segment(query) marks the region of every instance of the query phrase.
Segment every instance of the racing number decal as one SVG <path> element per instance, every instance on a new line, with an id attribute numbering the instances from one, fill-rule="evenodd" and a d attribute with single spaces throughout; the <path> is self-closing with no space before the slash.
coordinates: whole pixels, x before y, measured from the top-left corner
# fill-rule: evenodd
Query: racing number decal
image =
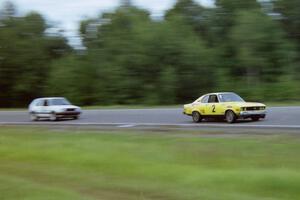
<path id="1" fill-rule="evenodd" d="M 216 106 L 214 105 L 212 105 L 213 110 L 212 111 L 213 113 L 217 112 L 215 110 Z"/>

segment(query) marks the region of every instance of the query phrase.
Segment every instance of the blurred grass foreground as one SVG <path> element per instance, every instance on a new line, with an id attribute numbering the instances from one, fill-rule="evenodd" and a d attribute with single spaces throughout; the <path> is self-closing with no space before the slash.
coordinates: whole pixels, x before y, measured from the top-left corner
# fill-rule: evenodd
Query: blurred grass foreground
<path id="1" fill-rule="evenodd" d="M 300 101 L 300 11 L 300 0 L 216 0 L 214 7 L 205 7 L 192 0 L 174 0 L 174 5 L 158 18 L 152 17 L 150 11 L 138 7 L 128 0 L 123 0 L 115 10 L 100 13 L 98 17 L 84 19 L 78 24 L 82 46 L 70 46 L 62 31 L 55 32 L 57 24 L 48 22 L 42 13 L 32 12 L 21 15 L 14 4 L 8 2 L 1 5 L 0 14 L 0 107 L 24 107 L 34 98 L 44 96 L 65 96 L 75 104 L 88 106 L 97 105 L 173 105 L 191 101 L 203 94 L 209 92 L 230 91 L 237 92 L 248 101 Z"/>
<path id="2" fill-rule="evenodd" d="M 239 136 L 233 137 L 210 134 L 210 136 L 192 133 L 178 133 L 123 132 L 83 131 L 53 130 L 25 128 L 0 128 L 0 200 L 28 200 L 41 199 L 45 200 L 108 199 L 158 199 L 183 200 L 187 199 L 224 200 L 270 199 L 275 200 L 294 200 L 299 199 L 300 193 L 300 162 L 298 158 L 300 153 L 300 138 L 296 136 L 283 135 L 279 136 L 275 135 Z"/>

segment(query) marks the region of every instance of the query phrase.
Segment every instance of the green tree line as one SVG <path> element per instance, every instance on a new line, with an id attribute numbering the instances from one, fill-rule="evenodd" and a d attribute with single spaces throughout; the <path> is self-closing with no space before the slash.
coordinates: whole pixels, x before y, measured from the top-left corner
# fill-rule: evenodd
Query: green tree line
<path id="1" fill-rule="evenodd" d="M 7 4 L 2 8 L 0 22 L 0 106 L 24 106 L 33 98 L 43 96 L 65 96 L 75 103 L 81 105 L 138 104 L 174 104 L 188 102 L 207 92 L 224 91 L 234 91 L 249 100 L 270 101 L 300 100 L 300 11 L 299 0 L 258 1 L 254 0 L 216 0 L 215 6 L 210 8 L 204 7 L 191 0 L 177 0 L 174 6 L 165 12 L 164 16 L 158 19 L 151 17 L 150 12 L 133 5 L 127 0 L 112 12 L 102 13 L 99 17 L 83 20 L 80 24 L 80 33 L 85 50 L 72 49 L 61 35 L 53 35 L 45 34 L 48 25 L 39 13 L 30 13 L 23 17 L 15 16 L 14 6 Z"/>

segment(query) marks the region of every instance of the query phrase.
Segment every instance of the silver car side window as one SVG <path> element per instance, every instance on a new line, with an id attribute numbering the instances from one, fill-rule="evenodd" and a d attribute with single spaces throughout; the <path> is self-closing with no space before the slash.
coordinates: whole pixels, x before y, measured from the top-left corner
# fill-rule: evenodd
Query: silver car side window
<path id="1" fill-rule="evenodd" d="M 38 102 L 38 100 L 36 100 L 32 101 L 33 102 L 29 105 L 32 106 L 36 106 Z"/>
<path id="2" fill-rule="evenodd" d="M 36 106 L 42 106 L 44 102 L 44 100 L 38 100 L 38 103 L 37 101 Z"/>

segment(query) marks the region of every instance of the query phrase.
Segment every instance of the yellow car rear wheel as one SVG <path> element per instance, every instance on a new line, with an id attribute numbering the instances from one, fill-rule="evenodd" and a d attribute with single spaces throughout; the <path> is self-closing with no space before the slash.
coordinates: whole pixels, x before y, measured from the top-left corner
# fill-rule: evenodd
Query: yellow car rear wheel
<path id="1" fill-rule="evenodd" d="M 198 123 L 202 121 L 202 118 L 200 113 L 196 111 L 195 110 L 192 114 L 193 121 L 196 123 Z"/>

